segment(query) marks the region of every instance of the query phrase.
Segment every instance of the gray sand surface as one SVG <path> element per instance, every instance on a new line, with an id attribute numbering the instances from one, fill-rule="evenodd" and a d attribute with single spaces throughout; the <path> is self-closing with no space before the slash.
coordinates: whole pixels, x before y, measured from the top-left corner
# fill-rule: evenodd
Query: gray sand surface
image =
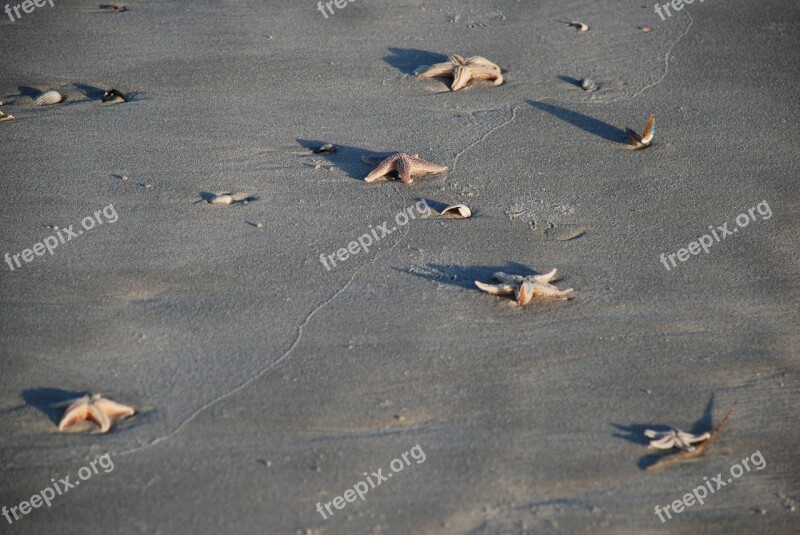
<path id="1" fill-rule="evenodd" d="M 0 313 L 0 506 L 13 507 L 107 452 L 115 469 L 101 472 L 10 525 L 0 516 L 0 531 L 12 533 L 283 534 L 798 533 L 799 517 L 800 281 L 799 4 L 793 0 L 706 0 L 661 21 L 649 2 L 528 0 L 357 0 L 325 19 L 312 0 L 186 1 L 130 0 L 126 13 L 91 13 L 92 1 L 54 1 L 13 22 L 0 12 L 0 109 L 18 120 L 0 125 L 1 254 L 17 253 L 111 204 L 118 216 L 12 271 L 3 261 Z M 105 435 L 59 434 L 56 403 L 88 392 L 101 392 L 140 411 Z M 497 271 L 527 274 L 557 267 L 576 297 L 569 301 L 543 300 L 523 308 L 474 288 Z M 672 426 L 700 432 L 712 428 L 735 405 L 727 427 L 699 459 L 646 472 L 655 457 L 642 434 L 647 427 Z M 418 218 L 328 271 L 319 261 L 422 199 L 434 207 L 462 201 L 475 211 L 472 220 Z M 418 80 L 411 72 L 453 54 L 485 56 L 503 67 L 507 81 L 449 92 L 449 79 Z M 451 169 L 408 186 L 395 181 L 366 184 L 362 155 L 407 151 Z M 765 201 L 770 213 L 668 271 L 659 259 Z M 662 524 L 655 512 L 758 451 L 765 462 Z M 324 520 L 317 508 L 418 445 L 425 456 Z M 625 126 L 641 131 L 650 113 L 657 115 L 655 145 L 644 151 L 625 150 Z M 205 193 L 251 192 L 257 201 L 225 208 L 198 201 Z M 31 97 L 44 89 L 60 90 L 67 101 L 38 108 Z M 134 97 L 126 104 L 102 104 L 99 97 L 111 86 Z M 335 154 L 297 155 L 326 141 L 339 147 Z M 570 81 L 588 75 L 601 87 L 586 93 Z M 560 21 L 582 20 L 592 27 L 583 34 Z"/>

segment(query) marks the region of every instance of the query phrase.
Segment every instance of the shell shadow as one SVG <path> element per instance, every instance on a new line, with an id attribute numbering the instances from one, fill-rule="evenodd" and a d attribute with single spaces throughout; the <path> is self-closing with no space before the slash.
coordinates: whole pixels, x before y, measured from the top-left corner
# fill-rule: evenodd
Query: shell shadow
<path id="1" fill-rule="evenodd" d="M 77 83 L 73 83 L 73 86 L 80 91 L 85 95 L 87 99 L 92 100 L 100 100 L 104 96 L 105 90 L 101 88 L 85 84 Z"/>
<path id="2" fill-rule="evenodd" d="M 563 75 L 559 75 L 558 78 L 568 84 L 579 87 L 581 82 L 580 79 L 578 79 Z"/>
<path id="3" fill-rule="evenodd" d="M 589 133 L 607 140 L 624 144 L 628 143 L 627 135 L 625 131 L 617 127 L 584 114 L 559 106 L 536 101 L 528 100 L 528 104 L 536 108 L 549 113 L 560 119 Z"/>
<path id="4" fill-rule="evenodd" d="M 387 152 L 380 152 L 372 151 L 359 147 L 338 144 L 334 143 L 337 152 L 324 152 L 316 154 L 309 154 L 302 157 L 309 157 L 324 158 L 331 163 L 346 173 L 350 177 L 361 181 L 368 174 L 372 167 L 362 161 L 362 157 L 370 157 L 379 158 L 387 156 Z M 312 151 L 330 141 L 311 140 L 305 139 L 296 139 L 297 142 L 307 150 Z"/>
<path id="5" fill-rule="evenodd" d="M 27 389 L 22 392 L 22 397 L 25 403 L 38 409 L 44 413 L 54 424 L 58 424 L 64 411 L 60 405 L 68 401 L 90 394 L 90 392 L 84 391 L 68 391 L 56 388 L 43 387 L 39 388 Z"/>
<path id="6" fill-rule="evenodd" d="M 674 428 L 672 426 L 664 424 L 641 423 L 625 425 L 614 423 L 610 423 L 622 433 L 616 433 L 612 436 L 637 444 L 646 446 L 649 445 L 649 439 L 644 435 L 644 431 L 648 429 L 653 429 L 657 431 L 667 431 Z M 713 416 L 714 394 L 712 393 L 701 418 L 694 422 L 688 432 L 694 434 L 699 434 L 712 431 L 713 427 Z M 640 469 L 645 470 L 665 457 L 677 454 L 680 452 L 676 450 L 669 452 L 656 452 L 647 454 L 640 458 L 637 464 Z"/>
<path id="7" fill-rule="evenodd" d="M 495 272 L 501 271 L 512 274 L 525 276 L 539 274 L 521 263 L 513 262 L 508 262 L 503 266 L 471 266 L 428 264 L 425 267 L 429 272 L 419 272 L 406 269 L 394 268 L 398 271 L 424 279 L 451 285 L 480 292 L 473 282 L 477 280 L 489 282 Z"/>
<path id="8" fill-rule="evenodd" d="M 414 70 L 423 65 L 430 65 L 436 63 L 441 63 L 447 61 L 448 56 L 441 54 L 423 50 L 417 49 L 393 48 L 388 48 L 390 55 L 383 58 L 386 63 L 406 74 L 413 74 Z"/>

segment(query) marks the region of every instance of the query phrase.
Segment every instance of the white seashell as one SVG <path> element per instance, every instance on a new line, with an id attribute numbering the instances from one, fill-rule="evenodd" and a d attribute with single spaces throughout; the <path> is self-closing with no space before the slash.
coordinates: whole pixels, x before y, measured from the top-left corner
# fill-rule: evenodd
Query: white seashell
<path id="1" fill-rule="evenodd" d="M 447 215 L 454 218 L 470 218 L 472 215 L 470 208 L 463 204 L 456 204 L 448 206 L 441 211 L 441 215 Z"/>
<path id="2" fill-rule="evenodd" d="M 0 122 L 7 122 L 15 120 L 15 117 L 12 115 L 5 116 L 3 113 L 2 116 L 0 118 Z"/>
<path id="3" fill-rule="evenodd" d="M 582 32 L 586 32 L 590 29 L 588 25 L 584 23 L 577 21 L 573 21 L 568 23 L 569 26 L 575 27 L 578 31 Z"/>
<path id="4" fill-rule="evenodd" d="M 35 100 L 36 104 L 40 106 L 45 105 L 49 105 L 56 104 L 61 102 L 65 99 L 59 92 L 52 90 L 48 90 L 39 95 Z"/>
<path id="5" fill-rule="evenodd" d="M 221 194 L 217 194 L 207 200 L 209 204 L 228 205 L 240 202 L 246 205 L 249 201 L 256 200 L 252 195 L 245 193 L 223 193 Z"/>
<path id="6" fill-rule="evenodd" d="M 589 78 L 584 78 L 580 80 L 580 87 L 586 91 L 593 91 L 598 89 L 598 87 L 595 82 L 594 82 Z"/>

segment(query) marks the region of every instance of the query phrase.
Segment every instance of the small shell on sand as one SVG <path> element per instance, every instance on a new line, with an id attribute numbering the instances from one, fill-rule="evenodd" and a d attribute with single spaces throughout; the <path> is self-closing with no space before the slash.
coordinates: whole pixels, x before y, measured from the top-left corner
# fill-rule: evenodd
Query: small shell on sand
<path id="1" fill-rule="evenodd" d="M 574 27 L 579 31 L 584 32 L 588 31 L 590 29 L 588 25 L 584 23 L 577 21 L 573 21 L 568 23 L 569 26 Z"/>
<path id="2" fill-rule="evenodd" d="M 580 82 L 580 87 L 586 91 L 593 91 L 598 89 L 598 85 L 589 78 L 582 78 Z"/>
<path id="3" fill-rule="evenodd" d="M 327 143 L 313 150 L 312 152 L 316 154 L 323 153 L 333 153 L 338 152 L 336 148 L 333 144 Z"/>
<path id="4" fill-rule="evenodd" d="M 35 100 L 36 104 L 40 106 L 45 105 L 49 105 L 56 104 L 62 102 L 65 98 L 58 92 L 53 90 L 49 90 L 40 94 Z"/>
<path id="5" fill-rule="evenodd" d="M 1 110 L 0 112 L 0 122 L 6 122 L 15 120 L 15 116 L 11 115 L 6 116 Z"/>
<path id="6" fill-rule="evenodd" d="M 461 219 L 470 218 L 472 215 L 470 208 L 463 204 L 456 204 L 448 206 L 441 211 L 441 215 L 444 216 Z"/>
<path id="7" fill-rule="evenodd" d="M 216 194 L 208 199 L 208 203 L 219 205 L 229 205 L 240 202 L 245 203 L 254 199 L 250 194 L 244 193 L 223 193 L 221 194 Z"/>

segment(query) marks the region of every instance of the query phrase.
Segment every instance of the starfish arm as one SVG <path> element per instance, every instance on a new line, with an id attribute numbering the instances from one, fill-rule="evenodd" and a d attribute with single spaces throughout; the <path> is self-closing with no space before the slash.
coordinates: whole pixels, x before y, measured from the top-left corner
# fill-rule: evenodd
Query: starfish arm
<path id="1" fill-rule="evenodd" d="M 488 68 L 495 71 L 500 72 L 500 67 L 496 64 L 485 58 L 480 56 L 473 56 L 466 59 L 465 63 L 471 65 L 476 65 Z"/>
<path id="2" fill-rule="evenodd" d="M 395 169 L 395 163 L 397 159 L 397 155 L 391 156 L 382 162 L 370 173 L 365 178 L 365 182 L 373 182 L 388 175 L 392 171 Z"/>
<path id="3" fill-rule="evenodd" d="M 547 283 L 529 282 L 533 295 L 542 295 L 550 297 L 554 297 L 560 299 L 568 299 L 573 291 L 572 287 L 565 290 L 560 290 L 556 287 Z"/>
<path id="4" fill-rule="evenodd" d="M 80 404 L 76 403 L 68 408 L 61 420 L 58 427 L 59 431 L 64 431 L 79 421 L 84 421 L 88 419 L 89 413 L 89 407 L 88 403 L 84 403 Z"/>
<path id="5" fill-rule="evenodd" d="M 106 433 L 111 427 L 112 422 L 108 415 L 95 404 L 92 404 L 88 409 L 92 420 L 96 422 L 99 427 L 100 433 Z"/>
<path id="6" fill-rule="evenodd" d="M 116 419 L 131 416 L 135 414 L 135 410 L 133 407 L 126 405 L 104 398 L 95 401 L 94 406 L 96 407 L 111 419 Z"/>
<path id="7" fill-rule="evenodd" d="M 493 279 L 502 282 L 509 282 L 519 284 L 523 283 L 524 277 L 517 275 L 509 275 L 503 272 L 497 272 L 493 274 Z"/>
<path id="8" fill-rule="evenodd" d="M 476 286 L 487 293 L 494 295 L 506 295 L 513 294 L 515 290 L 515 285 L 507 283 L 498 285 L 494 285 L 483 283 L 479 281 L 475 281 Z"/>
<path id="9" fill-rule="evenodd" d="M 429 66 L 415 75 L 421 78 L 430 78 L 442 76 L 452 76 L 456 66 L 449 62 L 447 63 L 441 63 Z"/>
<path id="10" fill-rule="evenodd" d="M 464 65 L 466 62 L 462 56 L 456 54 L 452 54 L 454 55 L 449 56 L 448 60 L 453 67 L 460 65 Z"/>
<path id="11" fill-rule="evenodd" d="M 525 281 L 519 286 L 517 291 L 516 296 L 517 303 L 521 306 L 525 306 L 531 302 L 535 294 L 535 283 L 529 281 Z"/>
<path id="12" fill-rule="evenodd" d="M 453 76 L 455 77 L 451 86 L 451 91 L 457 91 L 463 88 L 469 83 L 471 75 L 471 68 L 464 66 L 458 66 L 455 70 Z"/>
<path id="13" fill-rule="evenodd" d="M 680 439 L 688 444 L 702 442 L 710 438 L 710 433 L 707 432 L 700 435 L 696 435 L 689 433 L 683 432 L 679 432 L 678 436 Z"/>
<path id="14" fill-rule="evenodd" d="M 558 279 L 557 270 L 555 267 L 552 271 L 544 274 L 534 275 L 533 278 L 535 281 L 540 282 L 548 283 Z"/>
<path id="15" fill-rule="evenodd" d="M 649 438 L 655 438 L 663 435 L 664 433 L 649 429 L 648 429 L 644 431 L 644 435 Z"/>
<path id="16" fill-rule="evenodd" d="M 470 74 L 470 80 L 494 80 L 494 85 L 500 85 L 503 81 L 503 77 L 499 70 L 495 70 L 481 66 L 469 66 Z"/>
<path id="17" fill-rule="evenodd" d="M 675 444 L 675 436 L 669 435 L 656 440 L 652 440 L 649 445 L 654 448 L 667 450 L 673 448 Z"/>
<path id="18" fill-rule="evenodd" d="M 413 174 L 422 173 L 441 173 L 447 171 L 448 167 L 419 159 L 417 155 L 413 155 L 408 158 L 411 167 L 411 171 Z"/>
<path id="19" fill-rule="evenodd" d="M 395 163 L 395 167 L 399 176 L 401 180 L 404 184 L 411 184 L 413 180 L 412 174 L 413 176 L 414 166 L 411 157 L 407 155 L 403 155 L 397 159 Z"/>

